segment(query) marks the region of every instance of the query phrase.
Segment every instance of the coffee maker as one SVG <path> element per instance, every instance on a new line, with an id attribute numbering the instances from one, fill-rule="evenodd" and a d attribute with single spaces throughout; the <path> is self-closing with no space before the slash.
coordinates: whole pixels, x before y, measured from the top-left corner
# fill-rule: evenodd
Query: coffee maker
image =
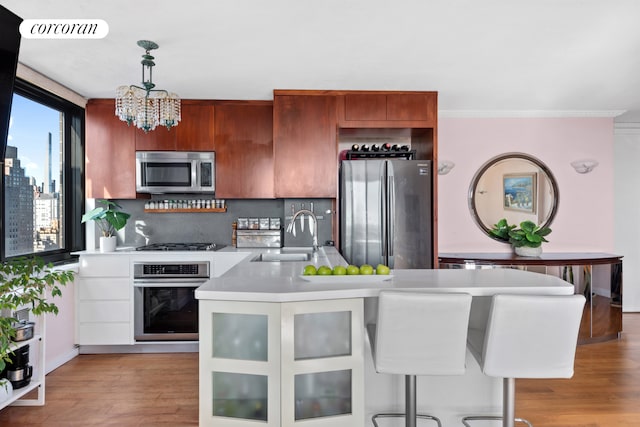
<path id="1" fill-rule="evenodd" d="M 29 363 L 29 345 L 26 345 L 18 349 L 14 350 L 13 354 L 9 354 L 10 361 L 6 363 L 6 366 L 0 377 L 8 379 L 11 383 L 14 390 L 25 386 L 30 383 L 33 372 L 33 367 Z"/>

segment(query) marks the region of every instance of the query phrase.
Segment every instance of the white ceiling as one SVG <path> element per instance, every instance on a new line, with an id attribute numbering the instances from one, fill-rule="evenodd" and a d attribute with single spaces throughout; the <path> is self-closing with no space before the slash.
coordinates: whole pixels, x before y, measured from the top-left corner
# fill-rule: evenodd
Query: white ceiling
<path id="1" fill-rule="evenodd" d="M 57 0 L 0 0 L 1 4 L 23 18 L 68 18 L 103 19 L 110 25 L 107 37 L 97 40 L 54 40 L 22 39 L 19 61 L 88 98 L 113 97 L 117 85 L 139 83 L 142 68 L 139 63 L 143 51 L 135 41 L 146 38 L 161 45 L 155 55 L 154 81 L 159 88 L 176 92 L 184 99 L 271 99 L 274 89 L 438 90 L 440 112 L 452 115 L 565 115 L 616 116 L 616 121 L 640 122 L 640 0 L 205 0 Z"/>

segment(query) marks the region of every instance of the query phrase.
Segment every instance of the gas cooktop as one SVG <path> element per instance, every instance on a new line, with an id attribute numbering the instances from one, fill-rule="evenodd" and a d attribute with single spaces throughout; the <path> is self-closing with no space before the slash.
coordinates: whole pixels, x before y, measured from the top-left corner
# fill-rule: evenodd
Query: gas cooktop
<path id="1" fill-rule="evenodd" d="M 213 243 L 155 243 L 135 248 L 137 251 L 216 251 L 226 246 L 224 245 Z"/>

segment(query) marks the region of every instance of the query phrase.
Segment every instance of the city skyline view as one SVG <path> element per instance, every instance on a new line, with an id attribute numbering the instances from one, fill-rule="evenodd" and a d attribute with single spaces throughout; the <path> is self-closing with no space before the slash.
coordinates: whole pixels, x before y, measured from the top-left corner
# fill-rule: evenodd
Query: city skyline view
<path id="1" fill-rule="evenodd" d="M 18 147 L 18 156 L 25 171 L 25 175 L 35 179 L 36 185 L 40 186 L 46 181 L 45 176 L 47 157 L 48 133 L 52 134 L 51 177 L 56 183 L 56 190 L 59 190 L 59 182 L 60 172 L 59 168 L 60 156 L 60 112 L 14 93 L 12 105 L 8 141 L 8 145 Z M 43 192 L 48 192 L 48 188 L 43 188 Z"/>
<path id="2" fill-rule="evenodd" d="M 64 245 L 62 238 L 63 219 L 61 210 L 62 202 L 60 190 L 61 136 L 61 111 L 14 93 L 12 105 L 4 173 L 4 187 L 3 191 L 6 219 L 5 243 L 4 244 L 5 256 L 15 256 L 59 249 Z M 37 192 L 34 186 L 42 189 Z M 49 156 L 49 140 L 51 144 Z"/>

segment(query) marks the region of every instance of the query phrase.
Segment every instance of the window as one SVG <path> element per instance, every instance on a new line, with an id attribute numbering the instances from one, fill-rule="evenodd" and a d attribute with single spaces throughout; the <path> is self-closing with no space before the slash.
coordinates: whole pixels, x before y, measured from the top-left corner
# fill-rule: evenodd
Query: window
<path id="1" fill-rule="evenodd" d="M 2 260 L 17 256 L 36 254 L 48 261 L 61 261 L 71 258 L 70 252 L 82 249 L 84 245 L 83 231 L 80 222 L 84 200 L 83 178 L 84 158 L 84 110 L 76 105 L 21 80 L 16 80 L 12 104 L 10 125 L 5 158 L 2 191 L 2 238 L 0 242 Z"/>

